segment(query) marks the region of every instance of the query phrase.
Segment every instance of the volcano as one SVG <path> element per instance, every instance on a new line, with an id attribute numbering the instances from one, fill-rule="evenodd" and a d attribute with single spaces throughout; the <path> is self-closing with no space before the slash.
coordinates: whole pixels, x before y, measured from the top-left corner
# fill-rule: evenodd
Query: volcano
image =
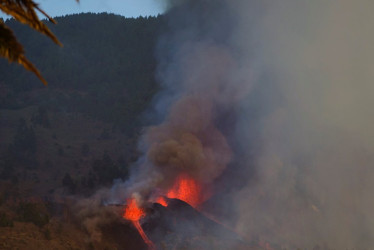
<path id="1" fill-rule="evenodd" d="M 158 249 L 250 249 L 250 247 L 235 233 L 227 229 L 223 226 L 206 217 L 187 203 L 179 199 L 172 199 L 166 198 L 168 205 L 167 207 L 154 202 L 147 210 L 147 214 L 142 225 L 147 235 L 155 244 Z"/>
<path id="2" fill-rule="evenodd" d="M 246 242 L 237 234 L 226 227 L 214 221 L 203 214 L 187 203 L 179 199 L 162 197 L 167 202 L 167 206 L 157 203 L 149 203 L 144 210 L 144 216 L 137 218 L 139 223 L 146 236 L 152 242 L 151 246 L 147 241 L 140 242 L 140 235 L 134 236 L 137 244 L 122 246 L 118 243 L 119 249 L 199 249 L 203 250 L 214 249 L 236 249 L 257 250 L 261 247 L 253 246 Z M 115 230 L 110 230 L 110 237 L 117 242 L 121 242 L 123 236 L 121 227 L 128 230 L 128 222 L 132 222 L 135 226 L 135 222 L 124 218 L 123 222 L 116 223 Z M 133 228 L 139 230 L 136 226 Z"/>
<path id="3" fill-rule="evenodd" d="M 128 199 L 124 208 L 122 217 L 124 220 L 132 223 L 132 228 L 135 228 L 145 244 L 145 249 L 240 249 L 262 249 L 251 245 L 246 242 L 235 232 L 229 228 L 202 211 L 200 206 L 211 194 L 207 188 L 187 174 L 182 173 L 176 178 L 174 183 L 164 194 L 157 197 L 153 203 L 152 199 L 147 202 L 138 203 L 135 198 Z"/>

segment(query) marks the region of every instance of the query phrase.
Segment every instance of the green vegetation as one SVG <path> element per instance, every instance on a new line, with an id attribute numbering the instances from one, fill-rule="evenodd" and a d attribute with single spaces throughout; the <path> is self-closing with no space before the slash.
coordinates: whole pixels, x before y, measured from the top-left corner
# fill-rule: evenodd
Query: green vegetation
<path id="1" fill-rule="evenodd" d="M 78 112 L 104 121 L 113 123 L 121 128 L 126 121 L 135 121 L 137 117 L 149 103 L 158 88 L 154 80 L 156 64 L 154 53 L 157 37 L 162 27 L 162 17 L 155 17 L 131 19 L 109 14 L 80 14 L 57 18 L 59 25 L 50 28 L 58 36 L 64 45 L 64 48 L 57 47 L 46 38 L 35 33 L 11 19 L 5 23 L 13 29 L 28 52 L 28 56 L 39 67 L 49 84 L 48 90 L 44 89 L 37 78 L 29 72 L 25 71 L 16 65 L 10 65 L 0 60 L 0 84 L 5 91 L 0 101 L 0 108 L 20 108 L 31 105 L 40 105 L 39 113 L 35 115 L 35 122 L 49 127 L 46 113 L 50 111 L 71 112 Z M 37 95 L 24 99 L 23 94 L 37 90 L 41 91 Z"/>
<path id="2" fill-rule="evenodd" d="M 115 178 L 127 179 L 130 165 L 137 160 L 137 141 L 144 123 L 142 116 L 155 94 L 160 88 L 155 79 L 156 69 L 155 49 L 159 35 L 165 28 L 163 16 L 153 17 L 125 18 L 120 16 L 104 13 L 102 14 L 79 14 L 55 18 L 59 25 L 46 24 L 65 46 L 59 47 L 43 36 L 14 20 L 9 20 L 4 23 L 12 30 L 24 47 L 28 57 L 41 71 L 49 84 L 48 89 L 40 84 L 40 80 L 32 73 L 15 64 L 9 64 L 4 60 L 0 61 L 0 128 L 2 139 L 0 143 L 0 181 L 9 181 L 19 188 L 20 196 L 52 196 L 57 192 L 68 194 L 88 194 L 103 186 L 110 186 Z"/>
<path id="3" fill-rule="evenodd" d="M 156 62 L 154 55 L 155 48 L 159 34 L 165 27 L 163 17 L 129 18 L 106 14 L 80 14 L 56 18 L 58 25 L 49 28 L 65 46 L 59 47 L 46 38 L 13 20 L 6 21 L 6 25 L 12 30 L 27 51 L 27 56 L 36 66 L 48 82 L 48 87 L 44 87 L 36 76 L 16 64 L 10 64 L 0 59 L 0 242 L 0 248 L 13 249 L 55 249 L 57 244 L 61 245 L 61 249 L 83 249 L 87 247 L 87 232 L 75 224 L 75 214 L 71 210 L 78 197 L 89 196 L 100 188 L 112 186 L 114 179 L 127 179 L 131 167 L 138 157 L 137 144 L 144 122 L 143 115 L 160 87 L 155 80 Z M 90 245 L 96 249 L 115 249 L 105 241 L 102 246 Z M 131 226 L 124 225 L 126 232 L 137 234 Z"/>
<path id="4" fill-rule="evenodd" d="M 65 46 L 60 48 L 46 38 L 13 20 L 6 21 L 6 25 L 11 28 L 24 47 L 28 57 L 38 68 L 49 83 L 48 87 L 44 87 L 36 76 L 16 64 L 10 64 L 0 59 L 0 189 L 1 199 L 0 228 L 11 227 L 15 230 L 26 225 L 31 226 L 26 231 L 36 226 L 42 228 L 39 232 L 44 241 L 54 243 L 53 238 L 61 236 L 53 229 L 55 221 L 68 216 L 66 204 L 59 204 L 55 201 L 74 194 L 79 197 L 89 195 L 104 186 L 110 187 L 115 179 L 127 179 L 131 164 L 138 158 L 137 141 L 144 123 L 142 116 L 150 104 L 154 95 L 160 88 L 155 79 L 156 63 L 154 53 L 158 35 L 164 28 L 163 17 L 129 18 L 106 14 L 81 14 L 56 18 L 59 24 L 50 28 Z M 51 208 L 45 205 L 48 200 L 55 204 Z"/>

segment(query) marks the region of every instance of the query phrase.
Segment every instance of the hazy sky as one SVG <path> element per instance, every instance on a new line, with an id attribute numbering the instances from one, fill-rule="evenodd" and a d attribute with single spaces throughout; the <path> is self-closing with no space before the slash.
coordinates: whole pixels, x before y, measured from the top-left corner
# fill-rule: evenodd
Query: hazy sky
<path id="1" fill-rule="evenodd" d="M 82 0 L 78 3 L 74 0 L 36 0 L 37 3 L 39 3 L 41 8 L 53 17 L 58 16 L 75 13 L 88 12 L 106 12 L 113 13 L 121 15 L 128 17 L 134 17 L 141 16 L 156 15 L 162 12 L 163 7 L 162 5 L 162 1 L 158 0 Z M 0 18 L 5 16 L 0 12 Z"/>

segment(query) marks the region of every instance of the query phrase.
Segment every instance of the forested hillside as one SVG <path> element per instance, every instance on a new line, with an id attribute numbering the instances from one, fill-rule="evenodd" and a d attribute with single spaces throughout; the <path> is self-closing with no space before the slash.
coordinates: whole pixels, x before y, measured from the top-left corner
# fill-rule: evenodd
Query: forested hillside
<path id="1" fill-rule="evenodd" d="M 163 30 L 162 17 L 150 17 L 128 18 L 104 13 L 102 14 L 79 14 L 56 18 L 58 25 L 50 27 L 64 45 L 59 47 L 45 37 L 12 20 L 6 21 L 24 45 L 28 57 L 39 69 L 48 82 L 48 87 L 43 86 L 35 76 L 18 65 L 0 61 L 0 178 L 3 184 L 11 181 L 19 196 L 45 195 L 50 196 L 69 193 L 88 193 L 102 186 L 111 185 L 113 178 L 126 178 L 129 166 L 136 158 L 136 144 L 142 121 L 141 116 L 158 88 L 155 78 L 156 63 L 154 53 L 158 35 Z"/>
<path id="2" fill-rule="evenodd" d="M 47 38 L 12 20 L 8 20 L 6 24 L 10 26 L 25 47 L 27 57 L 35 64 L 49 83 L 47 88 L 31 73 L 16 64 L 10 64 L 5 60 L 0 60 L 0 221 L 0 249 L 93 249 L 93 244 L 87 241 L 87 235 L 78 225 L 73 223 L 68 198 L 72 195 L 76 197 L 87 197 L 102 187 L 110 187 L 116 178 L 127 179 L 130 165 L 137 159 L 137 140 L 144 122 L 143 115 L 159 88 L 155 80 L 156 62 L 154 52 L 158 37 L 163 29 L 163 17 L 129 18 L 104 13 L 102 14 L 79 14 L 56 18 L 58 24 L 50 27 L 64 45 L 59 47 Z M 122 239 L 123 244 L 138 244 L 140 240 L 132 227 L 126 227 Z M 94 247 L 101 249 L 114 245 L 107 240 Z"/>
<path id="3" fill-rule="evenodd" d="M 65 46 L 59 48 L 47 38 L 40 35 L 12 20 L 6 22 L 14 31 L 24 45 L 28 56 L 35 64 L 49 83 L 47 96 L 38 95 L 38 98 L 26 99 L 19 96 L 30 90 L 44 89 L 36 77 L 16 65 L 9 65 L 4 59 L 0 63 L 0 81 L 2 90 L 1 107 L 14 109 L 36 104 L 45 105 L 52 109 L 66 111 L 77 111 L 108 122 L 121 123 L 134 118 L 138 112 L 142 110 L 157 89 L 154 79 L 155 62 L 154 55 L 154 47 L 156 43 L 156 37 L 160 30 L 161 17 L 156 17 L 129 19 L 119 16 L 107 14 L 80 14 L 57 18 L 58 25 L 50 27 Z M 66 93 L 70 93 L 68 102 L 62 95 L 53 96 L 54 101 L 49 98 L 52 91 L 61 90 Z M 111 106 L 111 112 L 107 112 L 107 106 Z"/>

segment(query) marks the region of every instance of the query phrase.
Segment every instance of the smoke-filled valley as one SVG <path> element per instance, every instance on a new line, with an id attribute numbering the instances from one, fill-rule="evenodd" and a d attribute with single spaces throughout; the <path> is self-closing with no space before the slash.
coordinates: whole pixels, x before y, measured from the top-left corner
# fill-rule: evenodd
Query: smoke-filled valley
<path id="1" fill-rule="evenodd" d="M 69 238 L 77 248 L 162 249 L 374 249 L 374 200 L 370 192 L 374 186 L 374 151 L 372 121 L 374 47 L 373 18 L 374 3 L 365 0 L 336 2 L 297 0 L 272 1 L 210 0 L 164 1 L 167 10 L 162 16 L 151 18 L 125 19 L 117 16 L 88 14 L 61 18 L 56 33 L 65 45 L 65 49 L 48 49 L 45 55 L 31 54 L 44 68 L 51 87 L 44 89 L 29 75 L 5 64 L 1 66 L 0 86 L 3 90 L 1 104 L 1 153 L 2 203 L 0 213 L 0 225 L 15 231 L 25 223 L 34 223 L 52 247 L 57 238 Z M 77 24 L 96 27 L 84 36 L 70 27 Z M 35 221 L 27 217 L 27 209 L 46 215 Z M 27 45 L 36 52 L 42 40 Z M 81 240 L 72 237 L 72 232 L 81 235 Z M 27 37 L 25 31 L 19 30 L 20 36 Z"/>

